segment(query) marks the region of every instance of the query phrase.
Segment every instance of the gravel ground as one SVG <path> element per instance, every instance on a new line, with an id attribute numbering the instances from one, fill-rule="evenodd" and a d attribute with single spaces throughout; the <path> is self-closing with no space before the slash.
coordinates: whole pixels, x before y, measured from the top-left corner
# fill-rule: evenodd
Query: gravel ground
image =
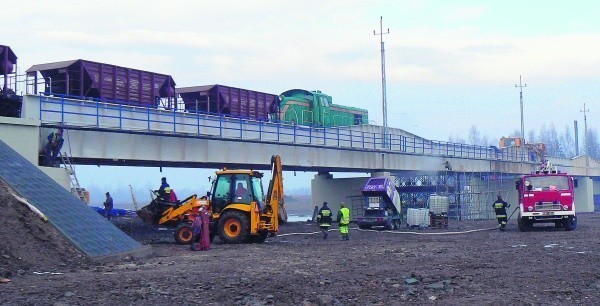
<path id="1" fill-rule="evenodd" d="M 119 262 L 101 263 L 61 261 L 63 265 L 33 265 L 36 272 L 54 272 L 34 275 L 33 268 L 12 272 L 9 283 L 0 283 L 0 305 L 40 304 L 68 305 L 91 304 L 135 305 L 178 304 L 223 305 L 401 305 L 428 304 L 464 305 L 469 303 L 479 305 L 531 305 L 598 304 L 600 300 L 600 270 L 598 266 L 600 251 L 600 213 L 580 214 L 578 230 L 568 232 L 548 226 L 540 226 L 533 231 L 524 233 L 518 231 L 514 220 L 510 221 L 506 232 L 497 231 L 495 220 L 466 222 L 450 221 L 450 229 L 425 229 L 388 232 L 350 230 L 350 241 L 340 241 L 338 232 L 333 231 L 327 240 L 323 240 L 314 224 L 290 223 L 282 226 L 281 235 L 262 244 L 227 245 L 216 242 L 208 252 L 193 252 L 186 246 L 174 244 L 172 230 L 146 226 L 136 219 L 121 219 L 113 221 L 125 232 L 142 243 L 151 245 L 155 255 L 148 258 L 127 258 Z M 485 229 L 462 234 L 428 235 L 445 232 L 474 230 Z"/>

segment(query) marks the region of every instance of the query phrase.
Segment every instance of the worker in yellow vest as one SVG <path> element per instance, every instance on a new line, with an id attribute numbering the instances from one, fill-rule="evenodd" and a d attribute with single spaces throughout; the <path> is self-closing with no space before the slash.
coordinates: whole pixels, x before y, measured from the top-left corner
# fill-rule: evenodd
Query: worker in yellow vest
<path id="1" fill-rule="evenodd" d="M 350 214 L 350 210 L 346 207 L 344 202 L 343 201 L 340 205 L 340 209 L 338 213 L 337 220 L 339 223 L 339 227 L 342 238 L 342 240 L 349 240 L 349 232 Z"/>
<path id="2" fill-rule="evenodd" d="M 166 177 L 162 177 L 161 181 L 161 185 L 157 192 L 156 192 L 158 196 L 158 199 L 164 202 L 168 202 L 170 200 L 171 196 L 171 188 L 167 181 Z"/>

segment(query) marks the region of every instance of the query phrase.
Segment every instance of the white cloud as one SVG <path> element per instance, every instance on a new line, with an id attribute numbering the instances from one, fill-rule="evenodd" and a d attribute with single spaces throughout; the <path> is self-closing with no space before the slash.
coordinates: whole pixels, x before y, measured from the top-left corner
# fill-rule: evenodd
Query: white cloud
<path id="1" fill-rule="evenodd" d="M 446 15 L 445 19 L 452 21 L 457 20 L 474 19 L 482 17 L 487 14 L 488 8 L 484 6 L 478 5 L 480 6 L 475 6 L 465 7 L 457 9 L 451 11 Z"/>

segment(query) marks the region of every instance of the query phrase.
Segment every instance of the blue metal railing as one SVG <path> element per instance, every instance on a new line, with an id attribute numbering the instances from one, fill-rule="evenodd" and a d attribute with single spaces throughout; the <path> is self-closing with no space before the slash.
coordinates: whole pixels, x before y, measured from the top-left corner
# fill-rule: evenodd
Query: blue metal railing
<path id="1" fill-rule="evenodd" d="M 317 127 L 266 121 L 240 117 L 233 117 L 202 112 L 186 112 L 174 109 L 158 109 L 152 106 L 135 106 L 119 101 L 82 100 L 62 95 L 52 95 L 40 94 L 40 119 L 43 124 L 61 124 L 66 126 L 129 131 L 142 131 L 160 134 L 174 134 L 201 137 L 216 137 L 224 139 L 233 139 L 338 148 L 352 150 L 372 150 L 384 152 L 477 159 L 527 162 L 533 160 L 531 151 L 524 148 L 516 148 L 500 150 L 490 147 L 431 140 L 397 134 L 386 134 L 385 142 L 382 133 L 367 131 L 362 126 L 340 127 Z"/>

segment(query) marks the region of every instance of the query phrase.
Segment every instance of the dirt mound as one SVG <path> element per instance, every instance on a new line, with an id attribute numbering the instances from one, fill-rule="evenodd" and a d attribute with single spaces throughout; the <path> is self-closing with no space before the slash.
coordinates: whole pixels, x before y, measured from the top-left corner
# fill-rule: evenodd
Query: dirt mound
<path id="1" fill-rule="evenodd" d="M 76 267 L 89 260 L 74 247 L 50 224 L 44 221 L 24 204 L 20 202 L 11 195 L 11 188 L 4 182 L 0 180 L 0 242 L 0 277 L 10 277 L 16 275 L 37 272 L 62 272 Z"/>

